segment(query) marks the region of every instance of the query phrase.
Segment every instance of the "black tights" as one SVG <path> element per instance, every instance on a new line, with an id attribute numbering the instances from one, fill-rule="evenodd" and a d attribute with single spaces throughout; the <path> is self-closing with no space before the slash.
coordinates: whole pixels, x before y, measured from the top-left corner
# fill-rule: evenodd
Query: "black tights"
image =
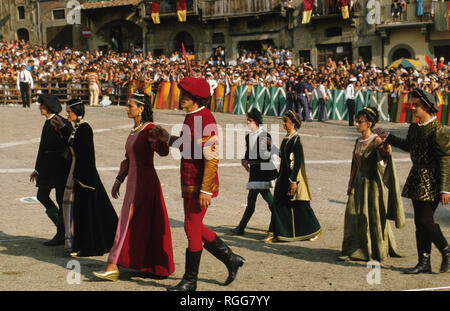
<path id="1" fill-rule="evenodd" d="M 53 188 L 47 187 L 39 187 L 38 190 L 37 194 L 37 198 L 49 213 L 52 210 L 58 210 L 58 217 L 62 217 L 62 206 L 65 186 L 59 186 L 55 188 L 56 193 L 55 194 L 58 206 L 58 208 L 50 197 L 50 193 L 52 189 Z"/>
<path id="2" fill-rule="evenodd" d="M 438 249 L 443 249 L 448 245 L 446 240 L 442 233 L 438 224 L 434 222 L 434 218 L 433 217 L 439 203 L 439 201 L 433 202 L 429 202 L 417 201 L 413 200 L 414 214 L 414 218 L 416 229 L 416 234 L 417 246 L 419 254 L 424 253 L 431 253 L 431 243 L 433 242 Z"/>

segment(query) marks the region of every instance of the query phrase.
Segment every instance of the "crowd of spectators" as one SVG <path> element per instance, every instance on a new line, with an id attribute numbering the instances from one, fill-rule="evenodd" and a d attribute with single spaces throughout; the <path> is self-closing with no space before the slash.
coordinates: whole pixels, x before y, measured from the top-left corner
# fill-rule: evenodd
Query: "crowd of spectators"
<path id="1" fill-rule="evenodd" d="M 151 54 L 144 56 L 142 52 L 122 53 L 111 51 L 106 52 L 96 51 L 92 53 L 72 50 L 68 47 L 62 50 L 58 50 L 28 43 L 24 41 L 13 41 L 9 42 L 2 40 L 0 44 L 0 87 L 15 89 L 17 75 L 22 64 L 26 64 L 33 77 L 35 87 L 55 80 L 60 84 L 70 83 L 79 85 L 86 80 L 87 68 L 94 67 L 102 83 L 102 93 L 117 95 L 117 88 L 126 86 L 132 80 L 141 80 L 152 84 L 154 92 L 162 81 L 178 81 L 188 74 L 206 78 L 212 86 L 221 83 L 229 85 L 243 84 L 285 87 L 289 79 L 298 80 L 300 77 L 315 87 L 321 82 L 326 81 L 328 90 L 345 89 L 351 77 L 357 78 L 356 90 L 390 93 L 393 97 L 399 91 L 407 91 L 417 86 L 440 92 L 444 95 L 450 91 L 449 80 L 450 67 L 443 58 L 436 62 L 436 70 L 431 73 L 426 65 L 422 68 L 380 68 L 373 61 L 365 62 L 360 56 L 354 63 L 346 59 L 336 61 L 329 57 L 326 63 L 315 69 L 309 62 L 294 64 L 292 50 L 270 46 L 266 49 L 252 50 L 242 49 L 237 59 L 225 62 L 224 52 L 222 48 L 218 48 L 209 60 L 197 60 L 193 54 L 188 55 L 191 70 L 187 65 L 181 52 L 176 51 L 169 56 L 152 57 Z"/>

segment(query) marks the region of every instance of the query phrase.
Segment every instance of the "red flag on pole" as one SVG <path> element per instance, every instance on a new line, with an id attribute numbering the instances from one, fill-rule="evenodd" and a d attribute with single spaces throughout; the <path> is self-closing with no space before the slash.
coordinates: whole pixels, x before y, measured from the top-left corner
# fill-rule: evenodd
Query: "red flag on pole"
<path id="1" fill-rule="evenodd" d="M 182 48 L 183 58 L 188 65 L 189 66 L 189 70 L 191 75 L 193 74 L 189 60 L 188 60 L 186 51 L 184 45 L 183 41 L 182 44 Z"/>

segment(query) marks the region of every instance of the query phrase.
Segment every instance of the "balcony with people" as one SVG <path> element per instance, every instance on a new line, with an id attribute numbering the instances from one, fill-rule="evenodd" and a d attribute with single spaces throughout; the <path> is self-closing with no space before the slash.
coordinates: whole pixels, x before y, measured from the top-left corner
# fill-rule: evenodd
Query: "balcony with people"
<path id="1" fill-rule="evenodd" d="M 381 25 L 389 25 L 393 27 L 405 27 L 410 25 L 433 24 L 435 12 L 437 8 L 435 4 L 438 1 L 428 0 L 392 0 L 388 1 L 383 1 L 381 5 Z"/>
<path id="2" fill-rule="evenodd" d="M 362 9 L 361 4 L 354 0 L 302 0 L 300 7 L 302 24 L 308 24 L 311 22 L 317 23 L 318 22 L 327 20 L 347 20 L 351 22 L 354 18 L 358 16 Z"/>

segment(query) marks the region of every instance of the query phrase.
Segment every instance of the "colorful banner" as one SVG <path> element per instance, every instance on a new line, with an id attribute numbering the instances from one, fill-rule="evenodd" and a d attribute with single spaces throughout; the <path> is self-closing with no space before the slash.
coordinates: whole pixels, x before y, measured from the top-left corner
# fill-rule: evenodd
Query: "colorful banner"
<path id="1" fill-rule="evenodd" d="M 388 106 L 389 94 L 385 93 L 371 92 L 369 92 L 369 105 L 373 107 L 377 107 L 377 108 L 379 112 L 379 122 L 388 122 L 390 119 L 388 111 Z"/>
<path id="2" fill-rule="evenodd" d="M 365 107 L 366 107 L 369 105 L 370 101 L 370 91 L 357 91 L 355 95 L 356 95 L 355 102 L 355 114 L 357 113 Z"/>
<path id="3" fill-rule="evenodd" d="M 178 82 L 172 82 L 170 88 L 170 110 L 179 109 L 179 100 L 180 90 L 178 87 Z"/>
<path id="4" fill-rule="evenodd" d="M 254 86 L 251 88 L 251 92 L 249 100 L 248 111 L 252 110 L 254 108 L 258 109 L 258 111 L 263 112 L 265 103 L 266 95 L 269 96 L 267 87 L 259 86 Z"/>
<path id="5" fill-rule="evenodd" d="M 247 110 L 247 99 L 249 86 L 239 85 L 237 87 L 236 85 L 236 90 L 234 96 L 234 101 L 233 114 L 245 114 Z"/>
<path id="6" fill-rule="evenodd" d="M 156 107 L 154 108 L 161 109 L 169 109 L 170 99 L 171 82 L 162 82 L 157 93 L 155 104 L 156 102 Z"/>
<path id="7" fill-rule="evenodd" d="M 264 116 L 282 116 L 285 112 L 287 108 L 287 101 L 285 87 L 271 87 L 236 85 L 227 87 L 225 84 L 219 84 L 214 93 L 211 99 L 210 111 L 238 114 L 243 115 L 252 108 L 256 108 L 261 111 Z M 390 94 L 367 91 L 358 91 L 356 94 L 355 105 L 355 113 L 365 107 L 369 106 L 377 107 L 379 114 L 379 122 L 385 122 L 408 123 L 417 122 L 416 118 L 411 109 L 409 93 L 403 93 L 397 94 L 397 97 L 392 99 L 392 105 L 390 115 L 388 112 L 388 105 Z M 179 89 L 176 82 L 162 82 L 155 96 L 154 104 L 154 108 L 159 109 L 178 109 L 179 95 Z M 345 101 L 345 90 L 327 90 L 328 99 L 327 102 L 327 111 L 328 119 L 333 120 L 348 120 L 348 110 Z M 449 107 L 450 94 L 446 94 L 444 98 L 440 98 L 439 112 L 436 114 L 438 121 L 445 125 L 449 125 L 450 121 L 450 114 Z M 312 93 L 312 113 L 313 119 L 317 119 L 319 109 L 317 88 Z M 150 84 L 144 86 L 148 92 L 152 88 Z"/>
<path id="8" fill-rule="evenodd" d="M 236 90 L 236 86 L 234 84 L 233 86 L 229 86 L 230 89 L 228 94 L 226 94 L 225 95 L 224 100 L 224 107 L 223 112 L 232 113 L 234 108 L 234 95 Z M 225 90 L 225 93 L 228 91 L 226 90 Z"/>
<path id="9" fill-rule="evenodd" d="M 332 120 L 348 120 L 348 110 L 345 101 L 345 91 L 343 90 L 333 90 L 331 91 L 333 99 L 331 107 L 332 110 L 331 117 Z"/>

